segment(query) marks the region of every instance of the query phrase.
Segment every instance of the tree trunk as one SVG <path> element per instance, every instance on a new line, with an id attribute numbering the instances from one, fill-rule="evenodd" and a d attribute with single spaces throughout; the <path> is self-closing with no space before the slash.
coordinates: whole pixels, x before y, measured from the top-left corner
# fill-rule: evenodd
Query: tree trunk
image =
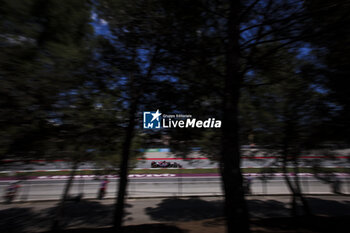
<path id="1" fill-rule="evenodd" d="M 291 206 L 292 206 L 291 210 L 291 214 L 292 216 L 296 216 L 297 214 L 296 195 L 297 197 L 296 191 L 293 185 L 291 180 L 289 178 L 287 167 L 287 160 L 288 154 L 286 150 L 284 148 L 283 155 L 283 168 L 284 178 L 291 193 L 292 193 L 292 197 Z"/>
<path id="2" fill-rule="evenodd" d="M 128 178 L 128 166 L 132 141 L 134 133 L 135 121 L 138 103 L 138 97 L 132 100 L 131 105 L 129 111 L 128 118 L 129 118 L 122 150 L 122 159 L 120 167 L 119 178 L 119 186 L 117 192 L 118 193 L 117 198 L 115 209 L 114 218 L 114 227 L 117 232 L 122 232 L 122 225 L 124 213 L 124 204 L 127 186 Z"/>
<path id="3" fill-rule="evenodd" d="M 135 126 L 135 121 L 139 102 L 143 93 L 143 85 L 146 85 L 147 81 L 151 78 L 153 70 L 155 66 L 155 62 L 159 51 L 159 47 L 157 46 L 154 51 L 147 73 L 144 79 L 136 81 L 133 75 L 131 75 L 130 85 L 130 89 L 131 102 L 128 115 L 128 126 L 127 124 L 125 139 L 123 144 L 122 153 L 122 161 L 120 166 L 119 181 L 119 186 L 117 192 L 118 193 L 117 198 L 115 209 L 114 218 L 114 227 L 117 232 L 122 232 L 122 227 L 124 211 L 124 204 L 127 186 L 128 178 L 128 166 L 130 155 L 130 151 L 134 134 Z M 134 53 L 134 60 L 136 56 Z"/>
<path id="4" fill-rule="evenodd" d="M 297 215 L 297 201 L 298 195 L 297 190 L 294 184 L 290 178 L 289 177 L 287 165 L 288 159 L 291 153 L 291 146 L 290 146 L 296 138 L 295 132 L 294 129 L 294 123 L 293 118 L 290 113 L 292 111 L 288 108 L 290 104 L 286 103 L 284 106 L 284 114 L 285 120 L 283 128 L 283 146 L 282 150 L 283 162 L 283 168 L 284 178 L 290 191 L 292 195 L 291 206 L 291 216 L 296 217 Z"/>
<path id="5" fill-rule="evenodd" d="M 288 150 L 288 145 L 284 145 L 283 156 L 284 158 L 283 163 L 283 167 L 284 177 L 287 184 L 292 194 L 292 198 L 291 205 L 292 205 L 291 214 L 295 218 L 298 214 L 297 208 L 298 206 L 298 202 L 299 200 L 302 205 L 303 210 L 306 215 L 310 215 L 311 213 L 307 200 L 303 196 L 298 175 L 299 171 L 298 168 L 297 159 L 295 155 L 294 156 L 294 162 L 293 167 L 295 175 L 295 179 L 293 183 L 288 176 L 287 166 Z"/>
<path id="6" fill-rule="evenodd" d="M 267 180 L 265 179 L 261 182 L 263 182 L 263 195 L 267 195 Z"/>
<path id="7" fill-rule="evenodd" d="M 223 107 L 222 149 L 221 156 L 221 172 L 225 197 L 225 212 L 227 224 L 227 232 L 231 233 L 236 232 L 244 233 L 249 231 L 249 223 L 247 205 L 244 197 L 243 180 L 240 168 L 240 148 L 239 144 L 238 111 L 239 95 L 242 77 L 240 73 L 239 58 L 239 28 L 240 0 L 230 0 L 230 10 L 227 28 L 228 37 L 226 59 L 226 70 L 224 96 Z"/>
<path id="8" fill-rule="evenodd" d="M 311 213 L 309 206 L 307 201 L 303 195 L 298 174 L 299 174 L 299 169 L 298 165 L 297 156 L 296 154 L 294 157 L 294 165 L 295 181 L 295 185 L 298 197 L 301 202 L 303 210 L 306 215 L 310 215 Z"/>
<path id="9" fill-rule="evenodd" d="M 57 211 L 56 209 L 56 214 L 54 218 L 52 227 L 52 231 L 55 232 L 59 231 L 61 228 L 60 223 L 64 215 L 64 206 L 68 196 L 69 191 L 75 175 L 79 162 L 77 161 L 76 160 L 73 164 L 72 168 L 68 182 L 67 182 L 63 193 L 61 199 L 61 203 L 60 201 Z"/>

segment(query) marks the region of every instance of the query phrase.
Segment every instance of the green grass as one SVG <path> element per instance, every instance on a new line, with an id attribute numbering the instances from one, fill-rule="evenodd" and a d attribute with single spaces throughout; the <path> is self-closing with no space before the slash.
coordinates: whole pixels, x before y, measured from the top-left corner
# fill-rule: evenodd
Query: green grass
<path id="1" fill-rule="evenodd" d="M 166 173 L 171 174 L 176 174 L 180 173 L 185 174 L 211 173 L 219 173 L 218 169 L 212 168 L 206 169 L 150 169 L 130 170 L 129 174 L 162 174 Z M 312 168 L 304 168 L 303 167 L 299 168 L 299 173 L 329 173 L 333 172 L 350 173 L 350 168 L 316 168 L 318 169 Z M 50 172 L 24 172 L 16 173 L 16 176 L 20 177 L 33 176 L 43 176 L 66 175 L 70 175 L 70 171 L 54 171 Z M 242 168 L 243 173 L 281 173 L 284 171 L 280 168 Z M 118 173 L 115 171 L 104 171 L 98 170 L 100 171 L 80 171 L 76 172 L 76 175 L 99 175 L 114 174 Z M 8 176 L 8 174 L 0 174 L 0 177 L 4 177 Z M 287 168 L 288 172 L 293 172 L 293 169 Z"/>

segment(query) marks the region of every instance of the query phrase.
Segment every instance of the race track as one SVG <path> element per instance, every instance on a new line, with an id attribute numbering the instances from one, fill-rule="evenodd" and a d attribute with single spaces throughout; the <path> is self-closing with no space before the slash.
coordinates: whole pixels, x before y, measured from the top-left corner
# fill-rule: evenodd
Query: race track
<path id="1" fill-rule="evenodd" d="M 130 176 L 128 190 L 128 197 L 150 197 L 173 196 L 201 196 L 222 195 L 221 184 L 221 179 L 218 175 L 208 174 L 202 174 L 194 176 L 187 174 L 178 175 L 172 174 L 153 174 L 144 175 L 140 174 Z M 66 179 L 59 179 L 54 177 L 54 179 L 37 179 L 24 181 L 16 200 L 28 201 L 29 200 L 56 200 L 60 198 L 62 194 Z M 290 193 L 282 176 L 270 177 L 265 181 L 258 177 L 253 177 L 251 188 L 253 194 L 260 194 L 264 195 L 277 194 L 288 194 Z M 312 176 L 304 176 L 299 178 L 301 179 L 301 185 L 304 193 L 313 194 L 332 194 L 332 183 L 326 181 Z M 83 193 L 85 198 L 96 198 L 101 180 L 96 180 L 92 178 L 79 178 L 74 181 L 70 194 L 73 196 Z M 339 176 L 340 186 L 341 193 L 350 193 L 350 176 Z M 108 186 L 108 191 L 106 196 L 110 198 L 114 197 L 119 178 L 110 178 L 110 182 Z M 3 179 L 0 183 L 0 192 L 2 197 L 5 189 L 9 182 Z"/>

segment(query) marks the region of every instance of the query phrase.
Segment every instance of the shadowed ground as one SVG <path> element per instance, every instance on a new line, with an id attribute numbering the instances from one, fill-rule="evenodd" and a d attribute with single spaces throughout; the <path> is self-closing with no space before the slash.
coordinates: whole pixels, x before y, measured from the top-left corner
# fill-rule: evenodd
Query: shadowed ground
<path id="1" fill-rule="evenodd" d="M 223 205 L 222 198 L 189 198 L 179 199 L 175 198 L 155 199 L 143 199 L 127 200 L 125 219 L 125 232 L 162 232 L 171 233 L 180 232 L 197 233 L 210 232 L 221 233 L 225 232 L 225 220 L 223 216 Z M 290 218 L 289 196 L 248 197 L 248 204 L 251 216 L 253 232 L 322 232 L 347 232 L 350 219 L 350 198 L 345 196 L 319 196 L 307 197 L 314 215 L 310 217 Z M 48 232 L 55 209 L 56 202 L 36 202 L 34 203 L 17 203 L 0 206 L 0 232 Z M 62 224 L 66 232 L 113 232 L 112 223 L 114 200 L 92 201 L 84 200 L 80 202 L 68 202 L 65 208 L 65 215 Z"/>
<path id="2" fill-rule="evenodd" d="M 124 229 L 123 233 L 186 233 L 187 231 L 182 230 L 179 228 L 175 226 L 164 224 L 142 224 L 140 225 L 128 226 L 124 227 Z M 109 227 L 110 228 L 83 228 L 69 229 L 61 231 L 63 233 L 109 233 L 116 232 L 113 228 Z"/>

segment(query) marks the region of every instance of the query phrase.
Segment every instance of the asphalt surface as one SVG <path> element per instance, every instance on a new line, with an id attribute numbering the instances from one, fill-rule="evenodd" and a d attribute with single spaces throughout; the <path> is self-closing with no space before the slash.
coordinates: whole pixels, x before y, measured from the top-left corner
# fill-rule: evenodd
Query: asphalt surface
<path id="1" fill-rule="evenodd" d="M 162 175 L 160 178 L 143 176 L 139 175 L 129 179 L 128 193 L 128 197 L 134 198 L 139 197 L 157 197 L 196 196 L 209 196 L 222 195 L 221 178 L 217 176 L 183 176 L 174 177 L 169 174 L 169 176 Z M 36 179 L 22 182 L 21 187 L 15 200 L 18 201 L 44 200 L 56 200 L 60 198 L 64 189 L 66 182 L 64 179 Z M 283 177 L 274 177 L 266 180 L 266 182 L 260 178 L 252 178 L 251 185 L 251 190 L 253 195 L 290 194 L 289 190 Z M 300 177 L 301 181 L 301 185 L 304 193 L 311 194 L 333 194 L 334 183 L 327 179 L 312 177 Z M 100 180 L 88 179 L 75 179 L 70 191 L 72 197 L 76 196 L 82 192 L 85 198 L 96 198 L 101 182 Z M 119 179 L 113 177 L 108 185 L 106 198 L 114 198 Z M 339 192 L 350 194 L 350 181 L 349 177 L 339 178 Z M 0 193 L 3 196 L 9 181 L 0 181 Z"/>

